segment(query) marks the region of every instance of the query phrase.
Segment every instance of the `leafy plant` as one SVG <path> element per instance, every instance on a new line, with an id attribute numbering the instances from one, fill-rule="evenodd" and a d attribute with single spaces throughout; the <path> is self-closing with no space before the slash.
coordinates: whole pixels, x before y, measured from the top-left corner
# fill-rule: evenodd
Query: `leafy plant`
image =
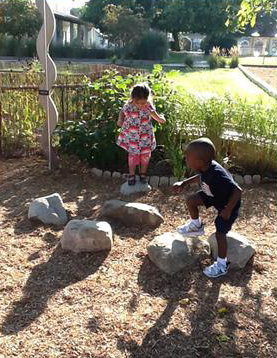
<path id="1" fill-rule="evenodd" d="M 193 65 L 194 61 L 192 56 L 187 56 L 189 55 L 185 56 L 184 61 L 185 65 L 186 65 L 191 68 L 193 67 Z"/>

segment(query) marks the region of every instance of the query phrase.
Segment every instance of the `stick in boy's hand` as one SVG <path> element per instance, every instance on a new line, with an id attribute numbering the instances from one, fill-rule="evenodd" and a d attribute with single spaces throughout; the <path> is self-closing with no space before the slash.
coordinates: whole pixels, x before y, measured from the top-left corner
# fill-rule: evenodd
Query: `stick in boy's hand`
<path id="1" fill-rule="evenodd" d="M 184 188 L 184 182 L 186 181 L 180 181 L 175 183 L 174 183 L 170 189 L 172 193 L 176 194 L 181 193 Z"/>

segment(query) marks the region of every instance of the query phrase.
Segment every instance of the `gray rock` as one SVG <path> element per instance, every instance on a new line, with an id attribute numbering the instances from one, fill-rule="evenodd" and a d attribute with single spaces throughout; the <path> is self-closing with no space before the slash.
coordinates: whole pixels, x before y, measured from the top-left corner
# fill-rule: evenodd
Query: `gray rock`
<path id="1" fill-rule="evenodd" d="M 107 178 L 111 178 L 111 172 L 109 171 L 104 171 L 103 173 L 103 177 Z"/>
<path id="2" fill-rule="evenodd" d="M 227 258 L 230 263 L 230 268 L 240 269 L 246 266 L 247 263 L 250 259 L 255 253 L 255 248 L 247 239 L 247 238 L 235 232 L 229 232 L 227 235 L 228 250 L 227 251 Z M 209 237 L 208 241 L 210 245 L 212 254 L 215 260 L 218 254 L 218 249 L 215 234 L 213 234 Z"/>
<path id="3" fill-rule="evenodd" d="M 91 171 L 91 173 L 98 177 L 102 177 L 103 175 L 103 171 L 99 169 L 95 168 L 92 168 Z"/>
<path id="4" fill-rule="evenodd" d="M 127 226 L 140 226 L 144 225 L 152 227 L 156 227 L 160 225 L 164 220 L 162 216 L 156 208 L 152 206 L 146 204 L 140 203 L 129 203 L 124 201 L 116 200 L 105 201 L 102 211 L 102 216 L 117 220 Z"/>
<path id="5" fill-rule="evenodd" d="M 245 175 L 244 178 L 244 182 L 246 185 L 250 185 L 253 184 L 252 177 L 251 175 Z"/>
<path id="6" fill-rule="evenodd" d="M 243 185 L 244 184 L 244 180 L 242 176 L 240 175 L 234 175 L 234 179 L 238 185 Z"/>
<path id="7" fill-rule="evenodd" d="M 164 187 L 169 185 L 169 178 L 167 177 L 160 177 L 159 186 L 160 187 Z"/>
<path id="8" fill-rule="evenodd" d="M 254 184 L 260 184 L 261 182 L 261 175 L 253 175 L 253 178 L 252 179 Z"/>
<path id="9" fill-rule="evenodd" d="M 150 185 L 152 185 L 152 186 L 157 188 L 159 186 L 159 182 L 160 178 L 157 176 L 151 176 L 150 179 Z"/>
<path id="10" fill-rule="evenodd" d="M 144 184 L 140 183 L 136 178 L 136 184 L 134 185 L 128 185 L 128 182 L 125 183 L 121 185 L 120 190 L 120 192 L 121 194 L 126 196 L 138 193 L 146 193 L 150 192 L 152 188 L 151 187 L 148 183 Z"/>
<path id="11" fill-rule="evenodd" d="M 120 179 L 122 177 L 121 173 L 117 172 L 113 172 L 112 175 L 113 178 Z"/>
<path id="12" fill-rule="evenodd" d="M 178 178 L 174 177 L 170 177 L 169 180 L 169 184 L 171 187 L 174 183 L 178 182 Z"/>
<path id="13" fill-rule="evenodd" d="M 63 249 L 72 251 L 76 253 L 83 252 L 97 252 L 105 250 L 110 250 L 112 246 L 113 242 L 113 235 L 111 226 L 106 222 L 101 222 L 85 220 L 71 220 L 66 226 L 63 233 L 61 240 L 61 245 Z"/>
<path id="14" fill-rule="evenodd" d="M 151 261 L 161 270 L 169 274 L 173 274 L 185 268 L 192 268 L 199 260 L 209 257 L 210 250 L 209 245 L 207 242 L 196 237 L 184 237 L 177 232 L 168 232 L 156 237 L 149 243 L 147 249 L 148 255 Z"/>
<path id="15" fill-rule="evenodd" d="M 30 205 L 28 213 L 28 218 L 31 220 L 40 221 L 45 224 L 51 224 L 59 226 L 66 224 L 67 220 L 67 216 L 62 199 L 58 193 L 54 193 L 54 194 L 47 196 L 35 199 Z"/>

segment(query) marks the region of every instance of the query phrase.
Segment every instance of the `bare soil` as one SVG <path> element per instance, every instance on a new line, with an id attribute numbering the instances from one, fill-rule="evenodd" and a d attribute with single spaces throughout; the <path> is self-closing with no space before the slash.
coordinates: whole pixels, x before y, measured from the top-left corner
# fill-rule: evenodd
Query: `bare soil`
<path id="1" fill-rule="evenodd" d="M 276 328 L 276 263 L 275 259 L 276 233 L 275 229 L 276 211 L 275 185 L 269 184 L 244 188 L 243 203 L 240 217 L 234 225 L 235 230 L 247 236 L 256 246 L 257 253 L 245 269 L 231 272 L 226 276 L 215 280 L 208 280 L 201 272 L 202 263 L 190 271 L 185 270 L 171 277 L 161 272 L 148 260 L 146 246 L 155 235 L 174 230 L 188 218 L 184 196 L 170 196 L 167 191 L 155 189 L 147 195 L 131 199 L 156 206 L 165 218 L 165 222 L 154 231 L 145 227 L 127 228 L 115 222 L 111 222 L 114 232 L 114 246 L 111 251 L 97 254 L 74 254 L 62 251 L 59 242 L 63 230 L 30 223 L 27 218 L 28 205 L 34 198 L 55 192 L 60 193 L 71 218 L 96 219 L 100 217 L 101 208 L 105 200 L 119 198 L 119 187 L 121 181 L 94 178 L 83 165 L 64 160 L 61 168 L 56 173 L 48 173 L 46 161 L 39 157 L 12 159 L 1 163 L 1 198 L 0 227 L 1 232 L 0 313 L 0 358 L 22 357 L 27 358 L 50 357 L 157 358 L 209 358 L 216 357 L 275 358 Z M 206 237 L 213 232 L 215 212 L 211 209 L 200 213 L 206 224 Z"/>
<path id="2" fill-rule="evenodd" d="M 263 67 L 256 67 L 248 66 L 250 67 L 244 66 L 247 70 L 251 72 L 255 75 L 260 78 L 267 83 L 272 86 L 272 87 L 277 89 L 277 68 L 275 67 L 267 67 L 269 66 Z"/>

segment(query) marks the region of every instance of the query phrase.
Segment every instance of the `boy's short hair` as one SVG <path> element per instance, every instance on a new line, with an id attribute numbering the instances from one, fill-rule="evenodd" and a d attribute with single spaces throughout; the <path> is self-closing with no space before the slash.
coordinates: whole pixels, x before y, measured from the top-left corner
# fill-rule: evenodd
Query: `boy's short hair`
<path id="1" fill-rule="evenodd" d="M 215 147 L 212 141 L 208 138 L 203 137 L 192 141 L 188 144 L 185 150 L 186 152 L 190 151 L 194 151 L 200 159 L 207 163 L 211 162 L 214 158 L 215 160 L 216 151 Z"/>
<path id="2" fill-rule="evenodd" d="M 134 99 L 145 99 L 147 100 L 150 95 L 151 91 L 149 86 L 145 83 L 140 83 L 142 84 L 138 84 L 133 87 L 131 93 L 131 97 Z"/>

